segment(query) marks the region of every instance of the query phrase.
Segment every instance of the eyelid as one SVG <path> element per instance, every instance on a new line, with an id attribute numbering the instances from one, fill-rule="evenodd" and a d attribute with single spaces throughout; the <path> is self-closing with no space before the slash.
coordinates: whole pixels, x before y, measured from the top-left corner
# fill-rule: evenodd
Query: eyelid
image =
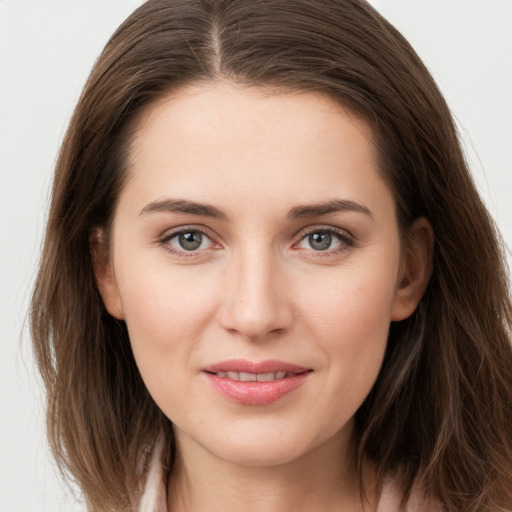
<path id="1" fill-rule="evenodd" d="M 355 245 L 355 237 L 345 229 L 330 225 L 324 225 L 320 224 L 306 227 L 301 230 L 295 237 L 299 239 L 295 242 L 294 241 L 293 247 L 299 249 L 298 246 L 305 238 L 314 233 L 321 232 L 330 233 L 337 237 L 342 242 L 341 246 L 334 249 L 328 249 L 324 251 L 316 251 L 312 249 L 308 252 L 312 252 L 319 256 L 326 256 L 334 254 L 338 252 L 342 252 Z M 300 249 L 303 250 L 308 251 L 308 249 Z"/>
<path id="2" fill-rule="evenodd" d="M 218 236 L 210 229 L 203 225 L 189 224 L 179 226 L 165 230 L 156 240 L 158 244 L 165 246 L 168 251 L 176 255 L 184 257 L 197 257 L 204 253 L 209 249 L 218 249 L 223 247 L 218 241 Z M 307 251 L 313 253 L 319 257 L 330 256 L 337 253 L 345 251 L 355 245 L 355 238 L 350 232 L 345 229 L 330 225 L 319 224 L 308 226 L 303 228 L 293 237 L 296 241 L 291 245 L 294 249 Z M 191 251 L 181 250 L 167 243 L 172 239 L 182 233 L 196 231 L 207 237 L 212 243 L 214 247 Z M 323 232 L 330 233 L 337 237 L 341 242 L 340 246 L 333 249 L 328 249 L 324 251 L 318 251 L 299 248 L 298 245 L 308 236 L 317 232 Z"/>
<path id="3" fill-rule="evenodd" d="M 221 248 L 221 244 L 217 241 L 218 237 L 209 229 L 201 225 L 189 224 L 191 225 L 185 225 L 179 226 L 165 230 L 162 234 L 158 236 L 156 240 L 159 245 L 165 246 L 166 249 L 173 254 L 184 257 L 196 257 L 210 249 L 216 249 Z M 205 249 L 200 249 L 192 251 L 181 250 L 173 245 L 169 244 L 170 240 L 179 235 L 188 232 L 197 232 L 206 237 L 210 240 L 213 246 Z"/>

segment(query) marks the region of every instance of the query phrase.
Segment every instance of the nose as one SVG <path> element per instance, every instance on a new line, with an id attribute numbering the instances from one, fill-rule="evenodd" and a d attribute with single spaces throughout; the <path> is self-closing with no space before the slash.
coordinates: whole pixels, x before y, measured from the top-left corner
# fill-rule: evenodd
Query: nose
<path id="1" fill-rule="evenodd" d="M 294 318 L 286 287 L 283 270 L 276 255 L 259 251 L 248 251 L 232 260 L 227 271 L 224 293 L 224 298 L 220 318 L 223 328 L 233 333 L 237 333 L 246 339 L 259 340 L 288 331 Z"/>

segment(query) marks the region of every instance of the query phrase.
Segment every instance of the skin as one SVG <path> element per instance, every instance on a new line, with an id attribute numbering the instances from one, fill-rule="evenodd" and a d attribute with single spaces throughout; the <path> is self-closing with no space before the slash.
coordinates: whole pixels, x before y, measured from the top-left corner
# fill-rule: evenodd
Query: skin
<path id="1" fill-rule="evenodd" d="M 153 399 L 174 424 L 179 458 L 169 483 L 169 509 L 190 510 L 363 510 L 350 456 L 354 414 L 374 384 L 383 359 L 390 322 L 402 320 L 414 311 L 429 280 L 432 236 L 427 220 L 417 220 L 405 238 L 398 231 L 394 197 L 380 174 L 370 127 L 363 121 L 329 99 L 314 93 L 271 93 L 259 88 L 241 88 L 226 81 L 190 86 L 167 97 L 151 107 L 142 118 L 132 144 L 129 174 L 115 211 L 108 253 L 96 248 L 95 269 L 98 285 L 109 313 L 126 321 L 137 365 Z M 233 403 L 211 386 L 202 369 L 207 365 L 235 358 L 259 361 L 274 359 L 312 369 L 302 386 L 270 405 L 254 406 Z M 186 251 L 180 244 L 179 231 L 204 232 L 200 248 Z M 217 216 L 206 215 L 212 211 L 178 211 L 172 199 L 215 207 Z M 328 203 L 345 200 L 340 209 L 306 211 L 303 207 Z M 331 245 L 320 251 L 310 234 L 331 235 Z M 371 491 L 365 510 L 373 510 L 379 497 Z"/>

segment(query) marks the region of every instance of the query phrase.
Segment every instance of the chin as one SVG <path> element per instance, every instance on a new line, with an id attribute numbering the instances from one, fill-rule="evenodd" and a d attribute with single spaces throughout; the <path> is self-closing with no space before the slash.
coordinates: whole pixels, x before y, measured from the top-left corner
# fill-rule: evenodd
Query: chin
<path id="1" fill-rule="evenodd" d="M 277 424 L 274 422 L 253 420 L 248 422 L 240 421 L 225 430 L 210 431 L 207 439 L 197 439 L 202 446 L 217 458 L 233 464 L 244 466 L 258 466 L 263 467 L 283 465 L 293 462 L 313 453 L 322 446 L 328 446 L 329 450 L 336 449 L 331 443 L 338 444 L 341 432 L 317 432 L 313 434 L 304 429 L 302 424 L 294 428 L 290 425 Z"/>
<path id="2" fill-rule="evenodd" d="M 298 459 L 308 451 L 306 447 L 294 445 L 293 443 L 279 443 L 274 440 L 252 440 L 249 442 L 231 443 L 227 446 L 216 446 L 212 453 L 217 457 L 227 462 L 241 466 L 264 467 L 284 465 L 292 462 Z"/>

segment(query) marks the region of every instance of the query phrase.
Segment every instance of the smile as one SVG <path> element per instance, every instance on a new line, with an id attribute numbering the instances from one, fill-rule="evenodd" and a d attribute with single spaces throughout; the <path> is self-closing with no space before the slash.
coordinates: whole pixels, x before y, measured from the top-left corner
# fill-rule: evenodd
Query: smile
<path id="1" fill-rule="evenodd" d="M 203 368 L 203 372 L 206 376 L 211 386 L 219 393 L 230 401 L 243 405 L 268 405 L 277 401 L 301 387 L 313 370 L 288 363 L 277 361 L 266 361 L 259 363 L 255 363 L 243 360 L 230 360 Z"/>
<path id="2" fill-rule="evenodd" d="M 247 382 L 267 382 L 282 379 L 296 375 L 295 373 L 291 373 L 283 371 L 264 373 L 260 373 L 258 374 L 245 372 L 227 371 L 229 372 L 218 371 L 215 375 L 222 378 L 226 378 L 231 379 L 236 381 Z"/>

